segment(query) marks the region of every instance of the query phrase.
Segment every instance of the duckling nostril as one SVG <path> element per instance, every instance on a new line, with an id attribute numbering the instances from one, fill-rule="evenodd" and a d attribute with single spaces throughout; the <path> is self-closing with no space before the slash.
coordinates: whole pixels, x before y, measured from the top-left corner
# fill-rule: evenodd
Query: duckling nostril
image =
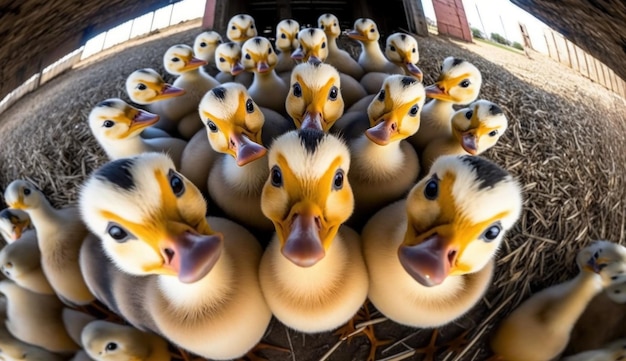
<path id="1" fill-rule="evenodd" d="M 165 255 L 167 258 L 167 262 L 170 263 L 171 263 L 172 259 L 174 258 L 175 254 L 174 250 L 173 250 L 169 248 L 166 248 L 163 250 Z"/>
<path id="2" fill-rule="evenodd" d="M 397 132 L 397 123 L 395 122 L 393 122 L 390 127 L 391 130 L 395 132 L 396 130 Z"/>
<path id="3" fill-rule="evenodd" d="M 450 250 L 448 253 L 448 260 L 450 265 L 452 265 L 455 263 L 457 255 L 457 251 L 455 250 Z"/>
<path id="4" fill-rule="evenodd" d="M 318 230 L 322 228 L 321 219 L 318 215 L 316 218 L 315 216 L 315 223 Z"/>

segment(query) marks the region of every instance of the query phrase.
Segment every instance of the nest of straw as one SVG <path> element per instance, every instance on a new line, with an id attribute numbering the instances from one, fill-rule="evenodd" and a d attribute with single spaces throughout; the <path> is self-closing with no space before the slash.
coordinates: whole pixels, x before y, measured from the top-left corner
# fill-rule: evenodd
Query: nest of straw
<path id="1" fill-rule="evenodd" d="M 508 234 L 499 254 L 493 284 L 483 299 L 463 318 L 439 330 L 438 347 L 464 333 L 469 344 L 439 349 L 437 360 L 485 360 L 489 354 L 488 340 L 495 325 L 533 292 L 572 277 L 576 271 L 574 261 L 576 251 L 596 239 L 605 239 L 625 244 L 624 228 L 626 217 L 626 142 L 625 101 L 600 86 L 540 54 L 530 52 L 531 59 L 520 52 L 509 51 L 484 44 L 463 44 L 432 36 L 419 39 L 421 59 L 419 64 L 425 75 L 424 84 L 431 84 L 437 78 L 441 61 L 448 56 L 464 57 L 482 70 L 483 82 L 480 97 L 499 104 L 509 119 L 509 128 L 497 145 L 483 155 L 504 167 L 518 179 L 524 191 L 524 211 L 518 223 Z M 56 207 L 75 203 L 79 186 L 90 172 L 106 162 L 106 157 L 91 135 L 86 120 L 93 106 L 106 98 L 117 97 L 129 101 L 124 90 L 124 81 L 128 74 L 141 67 L 151 67 L 165 75 L 161 63 L 162 55 L 169 46 L 179 43 L 191 44 L 201 27 L 196 23 L 183 32 L 161 34 L 135 42 L 137 46 L 113 50 L 96 61 L 82 64 L 71 71 L 52 80 L 21 100 L 0 116 L 0 189 L 4 189 L 10 181 L 19 178 L 28 179 L 42 189 Z M 291 352 L 267 349 L 263 354 L 273 360 L 367 359 L 370 346 L 362 331 L 343 341 L 333 334 L 303 335 L 273 321 L 264 340 Z M 401 326 L 386 320 L 370 306 L 366 319 L 373 320 L 376 336 L 391 342 L 378 350 L 377 358 L 410 357 L 430 340 L 430 331 Z M 359 47 L 342 38 L 340 43 L 354 53 Z"/>

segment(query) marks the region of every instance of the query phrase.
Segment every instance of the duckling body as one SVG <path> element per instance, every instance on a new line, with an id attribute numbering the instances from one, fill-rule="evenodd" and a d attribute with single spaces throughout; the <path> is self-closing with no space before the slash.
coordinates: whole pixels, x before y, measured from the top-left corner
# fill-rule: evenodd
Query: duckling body
<path id="1" fill-rule="evenodd" d="M 521 212 L 521 199 L 519 187 L 503 169 L 488 161 L 478 157 L 448 157 L 438 158 L 427 176 L 414 186 L 406 199 L 392 204 L 382 209 L 369 220 L 362 233 L 365 258 L 370 277 L 370 289 L 368 297 L 378 310 L 395 322 L 414 327 L 437 327 L 448 323 L 460 317 L 475 305 L 490 285 L 494 264 L 492 258 L 506 230 L 512 227 Z M 488 209 L 480 204 L 491 204 Z"/>
<path id="2" fill-rule="evenodd" d="M 36 293 L 54 295 L 55 293 L 52 287 L 48 281 L 41 267 L 41 253 L 39 248 L 36 234 L 34 230 L 27 230 L 17 241 L 7 245 L 0 252 L 0 268 L 7 279 L 14 281 L 19 286 Z"/>
<path id="3" fill-rule="evenodd" d="M 87 231 L 76 208 L 70 207 L 59 209 L 53 208 L 43 194 L 31 183 L 21 180 L 16 180 L 9 184 L 5 191 L 5 198 L 10 207 L 21 209 L 28 213 L 37 232 L 38 245 L 41 252 L 41 266 L 48 281 L 56 293 L 63 301 L 73 305 L 84 305 L 93 301 L 94 297 L 89 290 L 83 278 L 78 262 L 78 256 L 82 242 L 87 235 Z"/>
<path id="4" fill-rule="evenodd" d="M 81 211 L 89 227 L 100 239 L 101 247 L 94 241 L 81 255 L 81 265 L 93 265 L 84 271 L 91 288 L 101 290 L 95 294 L 105 294 L 103 302 L 113 310 L 119 310 L 122 317 L 133 316 L 129 321 L 137 328 L 158 333 L 181 347 L 203 357 L 215 359 L 229 359 L 242 356 L 261 340 L 272 315 L 264 300 L 258 282 L 257 273 L 261 249 L 256 239 L 244 228 L 226 219 L 205 217 L 206 205 L 199 191 L 187 180 L 175 171 L 173 163 L 165 155 L 150 153 L 136 157 L 113 161 L 101 168 L 85 183 L 80 198 Z M 131 281 L 122 288 L 111 288 L 120 276 Z M 125 310 L 132 307 L 145 309 L 142 314 L 128 315 Z M 118 243 L 128 237 L 137 237 L 135 241 Z M 112 197 L 117 200 L 116 205 L 107 201 Z M 127 191 L 121 191 L 120 184 L 125 184 Z M 121 305 L 128 301 L 132 305 Z"/>
<path id="5" fill-rule="evenodd" d="M 277 50 L 279 50 L 278 61 L 275 70 L 278 73 L 290 73 L 293 68 L 296 64 L 294 60 L 291 57 L 292 52 L 299 46 L 299 42 L 297 38 L 300 27 L 298 22 L 292 19 L 286 19 L 279 22 L 276 28 L 276 36 L 275 45 Z"/>
<path id="6" fill-rule="evenodd" d="M 581 352 L 581 353 L 563 358 L 562 361 L 612 361 L 624 359 L 626 356 L 626 339 L 620 339 L 610 343 L 606 345 L 602 348 L 589 351 Z"/>
<path id="7" fill-rule="evenodd" d="M 341 33 L 341 29 L 337 17 L 332 14 L 327 13 L 322 15 L 318 18 L 318 26 L 325 31 L 328 42 L 328 56 L 325 61 L 327 63 L 333 66 L 341 73 L 346 74 L 358 81 L 364 74 L 363 68 L 352 57 L 348 52 L 338 47 L 336 40 Z"/>
<path id="8" fill-rule="evenodd" d="M 203 194 L 207 194 L 207 181 L 209 173 L 215 162 L 221 155 L 213 149 L 208 141 L 206 128 L 203 128 L 194 135 L 189 141 L 183 151 L 180 163 L 180 172 L 196 186 Z"/>
<path id="9" fill-rule="evenodd" d="M 59 355 L 42 348 L 23 342 L 11 335 L 4 325 L 0 325 L 0 358 L 4 361 L 62 361 L 65 359 Z"/>

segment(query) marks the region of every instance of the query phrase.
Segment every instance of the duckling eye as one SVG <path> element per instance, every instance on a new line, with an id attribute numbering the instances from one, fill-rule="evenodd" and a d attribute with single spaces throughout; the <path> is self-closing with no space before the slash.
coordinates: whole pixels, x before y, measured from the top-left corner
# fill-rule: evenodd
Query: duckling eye
<path id="1" fill-rule="evenodd" d="M 497 222 L 491 226 L 485 231 L 481 237 L 485 242 L 490 242 L 496 239 L 500 233 L 502 228 L 499 222 Z"/>
<path id="2" fill-rule="evenodd" d="M 390 50 L 392 51 L 396 51 L 396 48 L 392 45 L 390 45 Z"/>
<path id="3" fill-rule="evenodd" d="M 384 89 L 381 89 L 377 98 L 380 101 L 384 101 L 386 93 Z"/>
<path id="4" fill-rule="evenodd" d="M 31 194 L 31 190 L 29 188 L 25 188 L 23 189 L 23 193 L 26 197 L 27 196 Z"/>
<path id="5" fill-rule="evenodd" d="M 212 132 L 214 133 L 218 131 L 218 127 L 216 125 L 213 121 L 209 121 L 208 120 L 207 125 L 211 131 Z"/>
<path id="6" fill-rule="evenodd" d="M 110 128 L 114 126 L 116 124 L 111 120 L 105 120 L 103 123 L 103 127 L 108 128 Z"/>
<path id="7" fill-rule="evenodd" d="M 245 56 L 246 59 L 250 60 L 251 58 L 250 54 L 248 53 L 246 53 Z"/>
<path id="8" fill-rule="evenodd" d="M 335 100 L 337 99 L 338 95 L 338 90 L 336 86 L 333 86 L 330 90 L 329 94 L 329 98 L 334 101 Z"/>
<path id="9" fill-rule="evenodd" d="M 172 170 L 170 170 L 170 185 L 173 192 L 177 197 L 179 197 L 183 194 L 185 190 L 185 186 L 183 181 L 179 175 L 177 174 Z"/>
<path id="10" fill-rule="evenodd" d="M 293 86 L 293 95 L 297 97 L 301 97 L 302 95 L 302 91 L 301 87 L 299 83 L 295 83 Z"/>
<path id="11" fill-rule="evenodd" d="M 205 47 L 208 45 L 204 42 L 201 42 L 200 45 L 201 47 Z"/>
<path id="12" fill-rule="evenodd" d="M 219 60 L 221 62 L 225 62 L 225 59 L 222 57 L 220 57 Z"/>
<path id="13" fill-rule="evenodd" d="M 254 24 L 250 25 L 250 29 L 254 29 L 256 27 L 253 25 Z"/>
<path id="14" fill-rule="evenodd" d="M 473 114 L 473 110 L 470 110 L 465 113 L 465 117 L 469 120 L 472 118 Z"/>
<path id="15" fill-rule="evenodd" d="M 320 29 L 324 29 L 324 25 L 322 24 L 320 24 L 319 27 Z"/>
<path id="16" fill-rule="evenodd" d="M 466 79 L 467 80 L 463 80 L 460 84 L 461 87 L 465 88 L 469 87 L 470 83 L 470 81 Z"/>
<path id="17" fill-rule="evenodd" d="M 333 27 L 334 25 L 336 28 L 337 24 L 338 23 L 333 23 Z"/>
<path id="18" fill-rule="evenodd" d="M 498 133 L 498 131 L 496 130 L 494 130 L 492 131 L 488 134 L 490 137 L 495 137 Z"/>
<path id="19" fill-rule="evenodd" d="M 280 168 L 276 165 L 272 167 L 271 172 L 271 184 L 276 187 L 281 187 L 283 184 L 282 174 Z"/>
<path id="20" fill-rule="evenodd" d="M 115 223 L 111 222 L 109 222 L 106 232 L 110 235 L 109 236 L 119 243 L 123 243 L 127 241 L 130 237 L 130 234 L 120 226 Z"/>
<path id="21" fill-rule="evenodd" d="M 298 33 L 296 33 L 295 38 L 296 39 L 298 39 Z"/>
<path id="22" fill-rule="evenodd" d="M 335 190 L 339 190 L 343 187 L 344 181 L 344 172 L 342 169 L 338 169 L 335 174 L 333 182 L 333 189 Z"/>
<path id="23" fill-rule="evenodd" d="M 409 111 L 409 115 L 413 117 L 415 117 L 418 113 L 419 107 L 416 103 Z"/>
<path id="24" fill-rule="evenodd" d="M 375 32 L 375 30 L 376 29 L 372 28 L 370 30 L 371 33 Z"/>
<path id="25" fill-rule="evenodd" d="M 231 28 L 233 30 L 237 30 L 236 26 L 233 25 Z"/>
<path id="26" fill-rule="evenodd" d="M 139 83 L 136 87 L 136 89 L 138 89 L 142 91 L 147 89 L 147 86 L 145 84 L 141 83 Z"/>
<path id="27" fill-rule="evenodd" d="M 178 62 L 181 60 L 177 57 L 175 57 L 170 60 L 173 62 Z"/>
<path id="28" fill-rule="evenodd" d="M 248 99 L 246 103 L 246 110 L 248 113 L 252 113 L 254 110 L 254 105 L 252 99 Z"/>
<path id="29" fill-rule="evenodd" d="M 286 37 L 287 39 L 286 34 L 282 33 L 281 36 L 282 39 L 286 39 Z"/>
<path id="30" fill-rule="evenodd" d="M 323 42 L 321 46 L 321 47 L 323 50 L 326 46 L 326 42 Z"/>
<path id="31" fill-rule="evenodd" d="M 436 179 L 431 179 L 426 185 L 424 191 L 424 195 L 427 199 L 431 200 L 435 200 L 438 196 L 438 180 Z"/>
<path id="32" fill-rule="evenodd" d="M 416 48 L 412 48 L 412 53 L 416 53 Z"/>
<path id="33" fill-rule="evenodd" d="M 112 351 L 116 350 L 118 346 L 117 345 L 115 342 L 109 342 L 105 347 L 106 351 Z"/>

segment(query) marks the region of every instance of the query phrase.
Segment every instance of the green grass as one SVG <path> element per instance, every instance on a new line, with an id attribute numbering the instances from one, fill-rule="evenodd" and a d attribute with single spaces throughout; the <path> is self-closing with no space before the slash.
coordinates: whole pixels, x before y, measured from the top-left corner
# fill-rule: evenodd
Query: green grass
<path id="1" fill-rule="evenodd" d="M 509 46 L 504 45 L 490 40 L 482 39 L 478 38 L 474 38 L 474 40 L 480 42 L 494 46 L 513 52 L 519 54 L 524 54 L 524 52 Z"/>

